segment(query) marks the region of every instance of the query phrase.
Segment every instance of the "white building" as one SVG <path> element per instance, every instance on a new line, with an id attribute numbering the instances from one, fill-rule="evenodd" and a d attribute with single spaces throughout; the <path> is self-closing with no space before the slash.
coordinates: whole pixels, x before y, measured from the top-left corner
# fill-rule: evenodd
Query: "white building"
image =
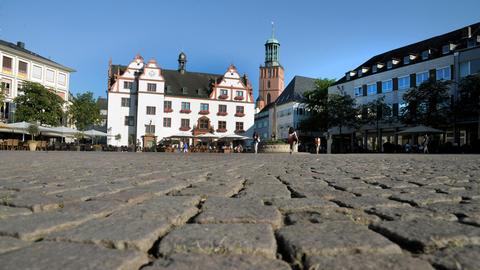
<path id="1" fill-rule="evenodd" d="M 308 117 L 306 107 L 303 101 L 303 94 L 307 91 L 311 91 L 315 89 L 315 79 L 301 76 L 295 76 L 287 86 L 281 93 L 279 97 L 273 102 L 264 107 L 260 112 L 255 115 L 255 131 L 264 139 L 272 138 L 272 134 L 276 134 L 276 139 L 288 139 L 288 129 L 291 127 L 298 129 L 300 123 Z"/>
<path id="2" fill-rule="evenodd" d="M 202 134 L 213 131 L 219 134 L 241 134 L 249 137 L 253 132 L 254 114 L 254 104 L 252 88 L 246 75 L 240 76 L 235 67 L 231 65 L 223 75 L 192 72 L 186 70 L 187 59 L 185 54 L 181 53 L 178 60 L 179 66 L 178 70 L 171 70 L 161 69 L 155 60 L 151 60 L 145 63 L 143 58 L 138 54 L 128 66 L 109 65 L 108 111 L 107 130 L 109 135 L 107 143 L 111 145 L 124 146 L 131 145 L 137 140 L 142 141 L 142 137 L 146 134 L 154 134 L 158 140 L 183 132 L 189 132 L 194 135 Z M 120 140 L 114 139 L 120 133 Z"/>
<path id="3" fill-rule="evenodd" d="M 0 40 L 0 82 L 6 94 L 6 100 L 4 104 L 0 104 L 0 120 L 7 121 L 14 121 L 14 113 L 15 107 L 12 100 L 19 94 L 19 90 L 23 81 L 29 81 L 39 83 L 59 95 L 63 100 L 68 101 L 69 97 L 69 93 L 70 73 L 75 71 L 72 69 L 62 65 L 26 49 L 24 42 L 18 42 L 14 44 L 6 41 Z"/>

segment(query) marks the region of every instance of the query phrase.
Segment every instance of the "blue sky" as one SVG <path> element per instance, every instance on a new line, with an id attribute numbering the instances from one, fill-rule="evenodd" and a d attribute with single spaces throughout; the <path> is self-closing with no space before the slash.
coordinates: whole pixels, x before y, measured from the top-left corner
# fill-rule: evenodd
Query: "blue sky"
<path id="1" fill-rule="evenodd" d="M 188 55 L 187 70 L 203 72 L 222 73 L 233 62 L 241 72 L 248 74 L 254 85 L 255 95 L 258 91 L 258 68 L 264 59 L 264 43 L 271 33 L 271 20 L 276 24 L 276 36 L 281 43 L 281 62 L 285 69 L 286 85 L 294 75 L 317 77 L 339 78 L 348 70 L 354 68 L 373 55 L 456 29 L 479 21 L 480 0 L 460 0 L 455 2 L 443 0 L 408 0 L 396 1 L 380 0 L 348 1 L 265 0 L 219 1 L 194 0 L 178 1 L 87 0 L 79 1 L 51 0 L 30 0 L 26 1 L 0 0 L 0 39 L 15 42 L 19 40 L 26 42 L 26 48 L 77 70 L 71 77 L 71 89 L 73 93 L 92 91 L 97 96 L 106 96 L 108 60 L 110 56 L 116 64 L 127 64 L 139 52 L 146 60 L 154 56 L 162 68 L 176 69 L 178 53 L 182 50 Z"/>

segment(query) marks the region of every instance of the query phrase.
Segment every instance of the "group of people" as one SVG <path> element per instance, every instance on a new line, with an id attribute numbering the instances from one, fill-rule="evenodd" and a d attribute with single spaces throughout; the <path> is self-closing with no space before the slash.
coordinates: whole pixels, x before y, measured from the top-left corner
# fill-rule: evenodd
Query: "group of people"
<path id="1" fill-rule="evenodd" d="M 291 154 L 296 151 L 296 147 L 297 147 L 299 140 L 298 135 L 294 128 L 290 126 L 288 133 L 288 143 L 290 146 L 290 154 Z M 253 141 L 254 153 L 258 153 L 258 146 L 260 142 L 260 138 L 257 132 L 254 132 L 253 137 Z M 316 149 L 317 155 L 320 151 L 321 145 L 321 141 L 320 137 L 316 137 L 314 142 L 316 146 Z"/>

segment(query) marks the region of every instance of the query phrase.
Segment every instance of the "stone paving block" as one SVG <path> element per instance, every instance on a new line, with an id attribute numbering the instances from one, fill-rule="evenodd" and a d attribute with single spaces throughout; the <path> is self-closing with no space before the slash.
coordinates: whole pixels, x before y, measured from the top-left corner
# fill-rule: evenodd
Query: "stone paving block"
<path id="1" fill-rule="evenodd" d="M 76 226 L 95 218 L 107 215 L 120 208 L 122 206 L 117 203 L 109 202 L 87 201 L 89 202 L 82 202 L 68 203 L 61 208 L 55 211 L 35 213 L 30 215 L 17 216 L 4 219 L 0 219 L 0 235 L 11 236 L 30 241 L 36 240 L 52 232 Z"/>
<path id="2" fill-rule="evenodd" d="M 216 197 L 231 197 L 239 192 L 244 186 L 244 180 L 236 180 L 238 181 L 220 182 L 201 182 L 193 185 L 180 191 L 179 191 L 177 195 L 198 195 L 202 197 L 202 198 L 206 198 L 211 196 Z"/>
<path id="3" fill-rule="evenodd" d="M 275 198 L 291 198 L 291 194 L 286 185 L 284 185 L 277 181 L 277 183 L 273 184 L 269 184 L 257 183 L 244 186 L 246 187 L 236 196 L 243 198 L 251 198 L 253 199 L 258 198 L 262 199 L 267 200 Z"/>
<path id="4" fill-rule="evenodd" d="M 480 262 L 479 258 L 480 254 L 480 246 L 464 246 L 466 247 L 453 248 L 449 248 L 438 251 L 434 253 L 428 257 L 430 261 L 433 265 L 439 269 L 458 270 L 458 269 L 467 270 L 476 270 L 480 269 Z"/>
<path id="5" fill-rule="evenodd" d="M 357 224 L 364 225 L 368 225 L 374 223 L 382 221 L 378 216 L 366 214 L 363 210 L 336 207 L 338 208 L 328 208 L 321 211 L 312 211 L 300 212 L 288 213 L 286 216 L 285 223 L 288 225 L 308 223 L 322 223 L 336 221 L 349 221 Z"/>
<path id="6" fill-rule="evenodd" d="M 314 198 L 292 198 L 290 199 L 273 199 L 268 201 L 267 204 L 272 205 L 278 208 L 278 210 L 284 214 L 286 213 L 301 212 L 309 211 L 312 212 L 321 211 L 327 208 L 337 208 L 338 206 L 334 203 L 326 200 Z"/>
<path id="7" fill-rule="evenodd" d="M 186 224 L 186 225 L 174 230 L 165 236 L 160 242 L 159 253 L 164 256 L 168 256 L 174 253 L 188 253 L 211 254 L 242 254 L 263 256 L 267 258 L 274 259 L 276 254 L 277 246 L 271 225 L 263 224 Z"/>
<path id="8" fill-rule="evenodd" d="M 60 198 L 53 195 L 49 195 L 33 192 L 19 192 L 10 196 L 6 199 L 1 201 L 0 202 L 8 206 L 23 208 L 27 208 L 35 212 L 47 211 L 56 209 L 60 208 L 61 204 L 67 201 L 73 201 L 77 199 L 65 198 Z"/>
<path id="9" fill-rule="evenodd" d="M 393 189 L 358 189 L 351 192 L 355 195 L 365 197 L 371 196 L 376 197 L 380 197 L 387 198 L 399 192 Z"/>
<path id="10" fill-rule="evenodd" d="M 269 270 L 273 269 L 277 270 L 291 270 L 290 266 L 286 263 L 280 260 L 267 259 L 261 256 L 239 255 L 215 255 L 193 254 L 174 254 L 166 259 L 160 259 L 154 262 L 153 265 L 143 268 L 145 270 L 159 270 L 163 269 L 186 270 Z"/>
<path id="11" fill-rule="evenodd" d="M 8 237 L 0 236 L 0 254 L 3 253 L 22 248 L 32 244 L 31 242 L 23 241 L 12 237 Z"/>
<path id="12" fill-rule="evenodd" d="M 450 222 L 441 220 L 427 219 L 416 219 L 405 221 L 387 221 L 370 225 L 374 230 L 402 245 L 415 252 L 431 252 L 437 249 L 453 246 L 462 246 L 471 244 L 480 245 L 480 228 L 475 227 L 454 222 Z"/>
<path id="13" fill-rule="evenodd" d="M 407 270 L 435 270 L 428 262 L 406 255 L 401 254 L 389 255 L 362 254 L 360 255 L 352 255 L 331 257 L 329 256 L 311 256 L 307 257 L 305 269 L 316 270 L 326 269 L 331 270 L 375 270 L 384 269 Z"/>
<path id="14" fill-rule="evenodd" d="M 8 206 L 0 205 L 0 219 L 5 218 L 16 216 L 33 214 L 31 213 L 33 212 L 29 209 L 25 208 L 12 207 Z"/>
<path id="15" fill-rule="evenodd" d="M 166 196 L 157 198 L 135 206 L 127 208 L 112 214 L 107 217 L 92 220 L 72 229 L 54 233 L 48 236 L 47 239 L 58 241 L 65 241 L 83 243 L 91 243 L 123 250 L 132 248 L 146 252 L 151 249 L 155 241 L 166 233 L 174 226 L 182 225 L 198 212 L 196 205 L 200 202 L 200 197 L 185 197 L 187 196 L 176 197 Z"/>
<path id="16" fill-rule="evenodd" d="M 328 222 L 317 224 L 302 224 L 287 226 L 277 231 L 279 243 L 290 257 L 288 259 L 292 262 L 301 262 L 304 256 L 311 256 L 318 255 L 325 256 L 348 255 L 361 253 L 362 254 L 368 253 L 375 254 L 400 254 L 402 250 L 398 246 L 382 236 L 372 231 L 361 225 L 357 225 L 351 222 Z"/>
<path id="17" fill-rule="evenodd" d="M 122 251 L 98 247 L 91 245 L 68 243 L 59 243 L 43 241 L 21 249 L 6 253 L 0 255 L 1 269 L 28 269 L 45 270 L 90 269 L 94 270 L 99 269 L 116 269 L 120 270 L 137 269 L 148 262 L 148 258 L 147 254 L 131 251 Z"/>
<path id="18" fill-rule="evenodd" d="M 412 204 L 418 206 L 422 206 L 434 203 L 443 202 L 447 202 L 458 203 L 463 199 L 459 196 L 439 193 L 404 193 L 402 194 L 397 194 L 390 197 L 391 199 Z"/>
<path id="19" fill-rule="evenodd" d="M 209 197 L 202 207 L 202 212 L 195 218 L 195 222 L 203 224 L 214 223 L 251 223 L 255 224 L 260 223 L 270 224 L 274 228 L 279 228 L 282 224 L 282 215 L 274 206 L 265 206 L 260 199 L 226 198 L 221 198 Z"/>
<path id="20" fill-rule="evenodd" d="M 331 200 L 336 198 L 345 197 L 352 197 L 356 196 L 352 193 L 345 191 L 335 190 L 334 188 L 330 187 L 319 186 L 311 185 L 306 185 L 299 190 L 298 191 L 296 187 L 292 187 L 293 189 L 308 198 L 317 198 L 327 200 Z"/>
<path id="21" fill-rule="evenodd" d="M 371 196 L 362 196 L 358 197 L 350 197 L 338 198 L 331 200 L 343 207 L 353 208 L 360 209 L 369 209 L 373 207 L 404 207 L 409 205 L 407 204 L 401 203 L 397 201 L 387 199 L 387 198 Z"/>
<path id="22" fill-rule="evenodd" d="M 388 207 L 375 207 L 365 210 L 367 213 L 376 215 L 384 219 L 389 221 L 396 220 L 411 220 L 427 218 L 443 220 L 452 221 L 456 221 L 458 220 L 456 216 L 452 214 L 446 213 L 439 213 L 422 208 L 409 206 L 404 207 L 398 207 L 394 208 Z"/>

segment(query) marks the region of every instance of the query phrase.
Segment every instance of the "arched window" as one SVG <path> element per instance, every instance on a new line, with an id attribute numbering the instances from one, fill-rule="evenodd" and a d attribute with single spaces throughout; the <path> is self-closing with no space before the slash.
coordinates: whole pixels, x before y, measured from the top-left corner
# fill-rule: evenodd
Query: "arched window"
<path id="1" fill-rule="evenodd" d="M 267 95 L 267 104 L 271 103 L 271 96 L 269 92 Z"/>
<path id="2" fill-rule="evenodd" d="M 268 80 L 267 83 L 267 89 L 270 89 L 271 85 L 270 80 Z"/>

